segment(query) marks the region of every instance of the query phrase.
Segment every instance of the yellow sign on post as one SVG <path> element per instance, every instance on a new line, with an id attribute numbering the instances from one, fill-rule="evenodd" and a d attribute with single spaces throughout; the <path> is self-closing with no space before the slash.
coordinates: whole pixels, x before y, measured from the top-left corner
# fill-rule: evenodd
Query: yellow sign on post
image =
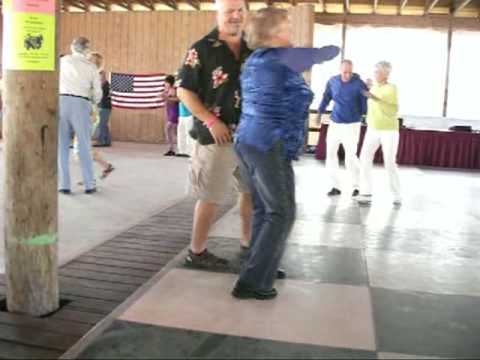
<path id="1" fill-rule="evenodd" d="M 55 0 L 6 0 L 3 7 L 4 17 L 4 47 L 3 60 L 4 68 L 10 70 L 55 71 L 56 50 L 55 45 Z"/>

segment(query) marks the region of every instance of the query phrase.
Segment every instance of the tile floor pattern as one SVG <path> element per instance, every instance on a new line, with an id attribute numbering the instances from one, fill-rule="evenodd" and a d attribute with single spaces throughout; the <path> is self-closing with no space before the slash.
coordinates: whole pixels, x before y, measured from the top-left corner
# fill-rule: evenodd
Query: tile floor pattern
<path id="1" fill-rule="evenodd" d="M 375 168 L 376 194 L 371 208 L 358 207 L 347 194 L 351 191 L 345 186 L 345 194 L 335 200 L 327 198 L 326 172 L 322 164 L 310 158 L 296 164 L 297 184 L 298 220 L 290 238 L 283 264 L 289 278 L 276 283 L 280 296 L 272 302 L 244 301 L 234 300 L 229 294 L 235 280 L 240 261 L 238 242 L 238 209 L 233 209 L 216 224 L 210 240 L 210 250 L 228 258 L 234 266 L 231 274 L 188 270 L 179 264 L 125 311 L 107 331 L 85 350 L 81 357 L 96 358 L 289 358 L 480 358 L 480 253 L 480 190 L 479 173 L 411 168 L 401 168 L 401 177 L 405 194 L 403 206 L 395 209 L 388 198 L 383 169 Z"/>

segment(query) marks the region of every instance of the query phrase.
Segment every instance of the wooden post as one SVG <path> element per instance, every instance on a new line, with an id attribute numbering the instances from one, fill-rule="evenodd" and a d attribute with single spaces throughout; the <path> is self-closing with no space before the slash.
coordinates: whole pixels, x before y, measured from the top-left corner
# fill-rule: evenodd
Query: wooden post
<path id="1" fill-rule="evenodd" d="M 342 34 L 341 53 L 341 60 L 343 61 L 345 58 L 346 40 L 347 24 L 347 17 L 345 13 L 344 16 L 342 24 Z"/>
<path id="2" fill-rule="evenodd" d="M 445 87 L 444 95 L 443 114 L 442 112 L 443 117 L 447 117 L 448 102 L 449 82 L 450 72 L 451 50 L 452 45 L 453 25 L 453 17 L 454 16 L 450 15 L 449 24 L 448 34 L 447 53 L 446 76 Z"/>
<path id="3" fill-rule="evenodd" d="M 57 118 L 58 96 L 58 60 L 54 60 L 57 64 L 55 71 L 28 71 L 3 69 L 4 89 L 4 148 L 6 169 L 4 182 L 5 194 L 5 229 L 7 304 L 8 311 L 36 316 L 42 316 L 59 309 L 59 298 L 57 262 L 57 211 L 58 205 L 57 182 Z M 56 0 L 56 30 L 55 59 L 58 52 L 59 1 Z M 7 51 L 5 37 L 3 43 L 3 53 Z"/>
<path id="4" fill-rule="evenodd" d="M 314 4 L 301 4 L 289 9 L 292 22 L 292 37 L 294 46 L 303 47 L 313 47 L 314 45 L 315 10 Z M 309 120 L 307 117 L 305 124 L 305 132 L 304 147 L 306 148 L 308 144 L 309 128 Z M 303 74 L 304 77 L 307 83 L 311 84 L 311 71 L 309 70 Z"/>

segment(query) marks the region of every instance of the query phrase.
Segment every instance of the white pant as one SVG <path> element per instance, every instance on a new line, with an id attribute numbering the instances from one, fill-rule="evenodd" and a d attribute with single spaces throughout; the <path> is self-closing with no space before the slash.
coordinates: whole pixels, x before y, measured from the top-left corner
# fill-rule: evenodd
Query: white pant
<path id="1" fill-rule="evenodd" d="M 356 154 L 359 140 L 361 123 L 359 122 L 347 124 L 340 124 L 332 121 L 329 124 L 326 141 L 326 166 L 330 176 L 332 184 L 332 187 L 339 188 L 339 170 L 338 149 L 340 144 L 342 144 L 345 152 L 345 164 L 348 171 L 350 172 L 353 188 L 358 188 L 359 184 L 359 171 L 360 167 L 359 160 Z"/>
<path id="2" fill-rule="evenodd" d="M 372 174 L 373 162 L 375 153 L 381 144 L 382 147 L 384 166 L 387 171 L 391 190 L 394 197 L 396 198 L 400 198 L 400 184 L 397 164 L 396 163 L 396 159 L 399 141 L 399 130 L 376 130 L 368 127 L 365 137 L 360 157 L 361 169 L 361 177 L 360 192 L 361 194 L 370 195 L 372 194 Z"/>
<path id="3" fill-rule="evenodd" d="M 179 117 L 179 121 L 177 131 L 177 148 L 179 154 L 184 154 L 191 155 L 193 148 L 194 142 L 195 140 L 189 135 L 189 131 L 190 131 L 193 125 L 193 116 L 187 117 Z"/>

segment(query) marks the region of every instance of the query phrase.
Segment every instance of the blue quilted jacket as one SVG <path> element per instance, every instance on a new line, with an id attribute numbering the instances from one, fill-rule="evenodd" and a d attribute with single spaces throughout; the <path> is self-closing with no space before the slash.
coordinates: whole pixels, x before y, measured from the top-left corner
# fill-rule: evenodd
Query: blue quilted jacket
<path id="1" fill-rule="evenodd" d="M 302 77 L 301 72 L 306 70 L 314 64 L 333 58 L 338 54 L 338 48 L 333 46 L 320 49 L 293 48 L 258 49 L 247 59 L 241 77 L 242 101 L 242 109 L 240 123 L 236 133 L 237 142 L 251 145 L 264 152 L 269 151 L 276 142 L 280 140 L 284 142 L 285 155 L 288 160 L 295 159 L 304 143 L 305 129 L 305 121 L 308 115 L 309 106 L 313 98 L 313 94 Z"/>

